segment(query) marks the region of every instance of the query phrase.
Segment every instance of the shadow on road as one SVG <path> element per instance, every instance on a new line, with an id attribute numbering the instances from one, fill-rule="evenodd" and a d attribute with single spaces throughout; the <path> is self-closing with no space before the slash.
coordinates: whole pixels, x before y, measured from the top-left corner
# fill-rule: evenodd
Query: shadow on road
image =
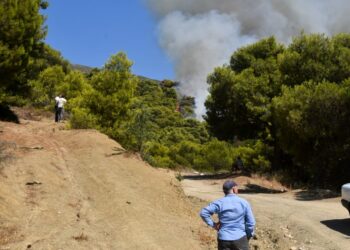
<path id="1" fill-rule="evenodd" d="M 197 175 L 186 175 L 182 176 L 183 179 L 194 180 L 220 180 L 238 177 L 241 176 L 249 176 L 249 174 L 235 173 L 234 174 L 230 173 L 223 173 L 221 174 L 217 174 Z M 239 187 L 239 192 L 243 194 L 263 193 L 270 194 L 282 193 L 286 191 L 284 190 L 279 190 L 267 188 L 259 185 L 253 184 L 247 184 Z"/>
<path id="2" fill-rule="evenodd" d="M 284 190 L 280 190 L 272 189 L 264 187 L 254 184 L 247 184 L 242 188 L 238 191 L 243 194 L 256 193 L 261 193 L 272 194 L 283 193 L 286 191 Z"/>
<path id="3" fill-rule="evenodd" d="M 302 201 L 309 201 L 326 199 L 331 198 L 339 197 L 339 193 L 333 192 L 335 191 L 320 189 L 317 189 L 313 190 L 303 190 L 296 193 L 295 196 L 296 199 Z"/>
<path id="4" fill-rule="evenodd" d="M 193 175 L 183 175 L 182 177 L 183 179 L 196 180 L 202 180 L 219 179 L 223 179 L 232 178 L 240 176 L 239 174 L 226 173 L 223 173 L 219 174 L 211 174 Z"/>
<path id="5" fill-rule="evenodd" d="M 335 231 L 337 231 L 345 235 L 346 236 L 350 237 L 350 218 L 346 219 L 338 219 L 321 221 L 321 223 L 328 227 L 329 228 Z"/>

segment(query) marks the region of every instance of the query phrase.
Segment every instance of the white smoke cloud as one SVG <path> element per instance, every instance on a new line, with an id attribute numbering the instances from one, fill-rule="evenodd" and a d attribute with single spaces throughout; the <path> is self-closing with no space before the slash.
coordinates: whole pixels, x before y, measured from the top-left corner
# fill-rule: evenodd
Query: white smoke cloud
<path id="1" fill-rule="evenodd" d="M 350 1 L 343 0 L 234 0 L 145 0 L 156 15 L 159 21 L 158 31 L 160 43 L 173 61 L 175 66 L 176 80 L 181 81 L 180 90 L 184 94 L 196 97 L 197 113 L 198 118 L 205 113 L 204 102 L 207 95 L 207 87 L 206 79 L 208 74 L 212 72 L 214 68 L 228 62 L 231 55 L 235 49 L 264 37 L 274 35 L 278 40 L 286 43 L 290 42 L 292 37 L 303 31 L 307 33 L 315 32 L 330 35 L 337 33 L 350 31 Z"/>

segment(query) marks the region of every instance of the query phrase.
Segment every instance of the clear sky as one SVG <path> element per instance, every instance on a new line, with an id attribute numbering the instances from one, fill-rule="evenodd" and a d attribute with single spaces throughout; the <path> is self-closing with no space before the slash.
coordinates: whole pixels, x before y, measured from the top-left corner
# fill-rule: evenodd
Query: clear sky
<path id="1" fill-rule="evenodd" d="M 45 41 L 54 48 L 60 51 L 64 57 L 74 64 L 79 64 L 96 67 L 102 67 L 110 56 L 120 51 L 124 51 L 134 63 L 132 70 L 134 74 L 145 76 L 150 78 L 162 80 L 166 78 L 171 79 L 174 77 L 173 67 L 169 59 L 158 46 L 156 31 L 156 22 L 142 0 L 49 0 L 50 5 L 48 9 L 43 12 L 47 17 L 48 34 Z"/>

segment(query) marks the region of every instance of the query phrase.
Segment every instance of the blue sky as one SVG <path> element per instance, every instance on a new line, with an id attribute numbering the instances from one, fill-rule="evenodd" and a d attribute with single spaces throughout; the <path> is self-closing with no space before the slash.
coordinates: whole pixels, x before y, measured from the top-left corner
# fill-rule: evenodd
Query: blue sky
<path id="1" fill-rule="evenodd" d="M 132 70 L 135 74 L 161 80 L 166 78 L 171 79 L 174 77 L 173 67 L 169 59 L 160 48 L 157 41 L 156 28 L 156 22 L 142 0 L 49 0 L 50 5 L 48 9 L 43 12 L 47 17 L 48 34 L 46 38 L 46 42 L 56 49 L 60 51 L 64 57 L 74 64 L 80 64 L 90 66 L 99 67 L 103 66 L 110 56 L 120 51 L 124 51 L 134 63 Z"/>

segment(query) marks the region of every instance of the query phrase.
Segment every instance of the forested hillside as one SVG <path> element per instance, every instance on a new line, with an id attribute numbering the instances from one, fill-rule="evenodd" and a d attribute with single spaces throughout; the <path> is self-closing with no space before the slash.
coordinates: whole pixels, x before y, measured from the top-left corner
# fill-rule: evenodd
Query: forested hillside
<path id="1" fill-rule="evenodd" d="M 47 8 L 49 4 L 40 0 L 3 0 L 0 4 L 0 100 L 2 108 L 11 105 L 29 105 L 39 109 L 54 110 L 54 96 L 62 93 L 68 101 L 66 111 L 70 128 L 93 128 L 103 132 L 130 150 L 140 152 L 143 158 L 155 167 L 174 168 L 191 168 L 201 171 L 230 170 L 233 163 L 240 155 L 247 171 L 287 176 L 289 181 L 315 185 L 337 187 L 350 178 L 350 135 L 347 126 L 350 120 L 350 34 L 340 34 L 330 38 L 321 34 L 299 35 L 288 46 L 281 44 L 272 37 L 267 38 L 233 52 L 230 62 L 215 69 L 208 77 L 209 95 L 206 102 L 207 112 L 202 122 L 194 118 L 195 101 L 193 97 L 181 95 L 176 91 L 179 83 L 169 80 L 155 81 L 134 75 L 131 70 L 132 63 L 125 53 L 120 52 L 112 56 L 102 68 L 83 72 L 76 70 L 58 52 L 44 43 L 46 31 L 45 18 L 40 10 Z"/>

